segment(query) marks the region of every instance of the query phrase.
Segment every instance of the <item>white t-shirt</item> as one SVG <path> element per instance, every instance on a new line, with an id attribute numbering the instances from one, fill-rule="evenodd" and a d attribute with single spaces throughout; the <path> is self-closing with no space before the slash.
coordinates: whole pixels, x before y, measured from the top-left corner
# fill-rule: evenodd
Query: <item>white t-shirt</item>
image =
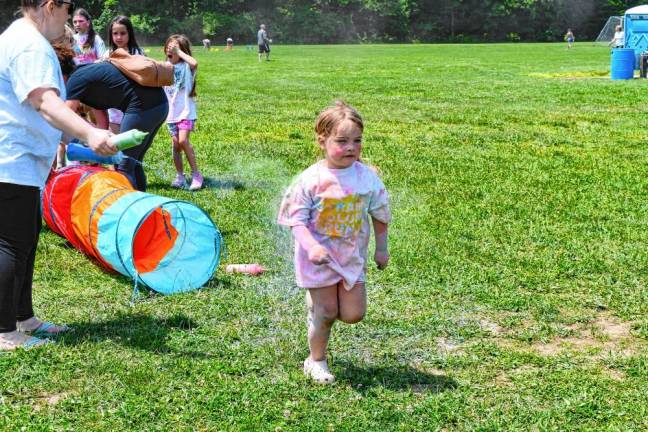
<path id="1" fill-rule="evenodd" d="M 195 100 L 190 94 L 193 87 L 195 77 L 188 63 L 181 61 L 174 65 L 174 84 L 171 86 L 165 86 L 164 88 L 169 104 L 169 111 L 166 123 L 177 123 L 183 120 L 196 120 L 197 116 Z"/>
<path id="2" fill-rule="evenodd" d="M 53 88 L 65 99 L 65 86 L 57 57 L 50 44 L 35 27 L 23 19 L 17 19 L 0 36 L 0 182 L 39 187 L 44 185 L 62 133 L 53 127 L 32 107 L 27 98 L 32 91 L 39 88 Z"/>
<path id="3" fill-rule="evenodd" d="M 624 45 L 624 31 L 614 32 L 614 47 L 623 47 Z"/>
<path id="4" fill-rule="evenodd" d="M 374 171 L 360 162 L 355 162 L 351 167 L 344 169 L 329 169 L 323 160 L 308 168 L 298 176 L 284 196 L 279 212 L 278 223 L 292 227 L 301 225 L 307 227 L 317 241 L 328 250 L 332 260 L 330 264 L 318 265 L 312 264 L 308 259 L 308 252 L 295 240 L 295 269 L 297 285 L 303 288 L 317 288 L 333 285 L 343 280 L 345 289 L 350 290 L 358 282 L 364 281 L 367 264 L 367 252 L 371 229 L 370 216 L 388 224 L 391 220 L 388 195 L 383 183 Z"/>

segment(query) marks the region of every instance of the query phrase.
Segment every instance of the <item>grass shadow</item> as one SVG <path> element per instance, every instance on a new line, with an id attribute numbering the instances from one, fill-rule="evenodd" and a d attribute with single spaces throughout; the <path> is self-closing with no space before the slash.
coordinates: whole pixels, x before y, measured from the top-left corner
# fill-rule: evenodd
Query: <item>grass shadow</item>
<path id="1" fill-rule="evenodd" d="M 116 318 L 104 321 L 81 322 L 71 323 L 72 331 L 58 338 L 63 345 L 78 345 L 86 342 L 97 343 L 104 341 L 111 341 L 128 347 L 162 354 L 166 353 L 194 357 L 205 358 L 206 354 L 199 352 L 178 352 L 167 345 L 169 334 L 176 331 L 189 331 L 198 327 L 197 323 L 187 316 L 179 314 L 163 319 L 139 313 L 135 314 L 120 313 Z"/>
<path id="2" fill-rule="evenodd" d="M 399 391 L 410 390 L 415 393 L 430 393 L 435 394 L 455 390 L 459 385 L 457 381 L 444 375 L 424 372 L 408 366 L 359 366 L 355 363 L 344 360 L 336 360 L 335 363 L 340 367 L 336 374 L 336 381 L 350 384 L 360 392 L 366 392 L 375 387 L 382 387 L 386 389 Z"/>

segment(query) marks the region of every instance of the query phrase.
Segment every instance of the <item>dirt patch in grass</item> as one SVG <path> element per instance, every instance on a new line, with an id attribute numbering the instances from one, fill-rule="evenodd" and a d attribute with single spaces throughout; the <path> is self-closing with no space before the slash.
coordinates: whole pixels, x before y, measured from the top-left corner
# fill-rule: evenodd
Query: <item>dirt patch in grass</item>
<path id="1" fill-rule="evenodd" d="M 625 380 L 626 376 L 623 372 L 614 369 L 606 368 L 605 373 L 612 379 L 616 381 L 621 381 Z"/>
<path id="2" fill-rule="evenodd" d="M 502 327 L 486 318 L 483 318 L 479 319 L 479 325 L 481 329 L 487 331 L 496 336 L 501 334 L 505 331 Z"/>
<path id="3" fill-rule="evenodd" d="M 437 346 L 439 354 L 449 354 L 453 353 L 462 352 L 463 346 L 460 342 L 451 340 L 451 339 L 443 337 L 439 337 L 441 338 L 437 338 Z"/>
<path id="4" fill-rule="evenodd" d="M 33 399 L 32 403 L 33 411 L 39 412 L 46 408 L 56 406 L 62 401 L 70 395 L 66 392 L 59 392 L 61 393 L 43 394 Z"/>
<path id="5" fill-rule="evenodd" d="M 600 313 L 594 320 L 586 324 L 579 324 L 568 326 L 574 336 L 558 338 L 546 343 L 537 343 L 533 345 L 533 350 L 544 356 L 555 356 L 567 351 L 576 351 L 585 353 L 594 358 L 601 358 L 608 354 L 614 354 L 624 356 L 635 355 L 643 342 L 631 334 L 632 323 L 624 322 L 608 313 Z"/>

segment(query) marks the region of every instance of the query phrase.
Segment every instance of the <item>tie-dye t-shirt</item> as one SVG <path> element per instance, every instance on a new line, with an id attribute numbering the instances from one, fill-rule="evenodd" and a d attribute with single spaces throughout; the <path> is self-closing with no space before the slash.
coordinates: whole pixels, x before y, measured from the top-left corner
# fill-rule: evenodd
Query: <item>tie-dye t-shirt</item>
<path id="1" fill-rule="evenodd" d="M 107 56 L 108 54 L 104 43 L 100 36 L 96 35 L 95 36 L 94 46 L 92 48 L 86 47 L 88 36 L 87 34 L 80 34 L 74 34 L 74 40 L 75 42 L 73 47 L 75 55 L 74 61 L 76 65 L 80 65 L 93 63 Z"/>
<path id="2" fill-rule="evenodd" d="M 387 193 L 383 183 L 374 171 L 360 162 L 355 162 L 351 167 L 344 169 L 328 169 L 324 160 L 320 161 L 307 169 L 297 177 L 284 196 L 279 212 L 278 223 L 291 227 L 302 225 L 307 227 L 318 242 L 328 250 L 333 260 L 329 264 L 315 265 L 308 260 L 308 253 L 295 241 L 295 268 L 297 285 L 303 288 L 316 288 L 334 285 L 343 279 L 345 288 L 349 290 L 358 282 L 364 282 L 367 265 L 367 252 L 371 229 L 370 216 L 384 223 L 389 223 L 391 219 Z"/>

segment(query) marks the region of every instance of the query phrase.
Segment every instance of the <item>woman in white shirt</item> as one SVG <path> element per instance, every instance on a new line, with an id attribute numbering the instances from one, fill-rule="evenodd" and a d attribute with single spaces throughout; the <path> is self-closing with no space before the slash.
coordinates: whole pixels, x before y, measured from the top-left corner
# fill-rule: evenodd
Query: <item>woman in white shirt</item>
<path id="1" fill-rule="evenodd" d="M 97 153 L 105 155 L 115 154 L 116 149 L 109 141 L 110 132 L 92 127 L 67 107 L 64 101 L 65 88 L 58 60 L 49 42 L 64 36 L 64 27 L 74 5 L 70 0 L 21 0 L 22 17 L 13 22 L 0 36 L 0 206 L 3 210 L 0 214 L 0 351 L 39 346 L 47 343 L 48 338 L 66 330 L 68 327 L 45 322 L 35 317 L 32 304 L 32 282 L 35 255 L 41 223 L 40 204 L 40 191 L 46 180 L 63 131 L 66 137 L 73 136 L 85 141 Z"/>
<path id="2" fill-rule="evenodd" d="M 624 33 L 623 29 L 621 25 L 616 25 L 615 30 L 614 36 L 609 45 L 613 47 L 614 48 L 623 48 L 624 44 Z"/>

